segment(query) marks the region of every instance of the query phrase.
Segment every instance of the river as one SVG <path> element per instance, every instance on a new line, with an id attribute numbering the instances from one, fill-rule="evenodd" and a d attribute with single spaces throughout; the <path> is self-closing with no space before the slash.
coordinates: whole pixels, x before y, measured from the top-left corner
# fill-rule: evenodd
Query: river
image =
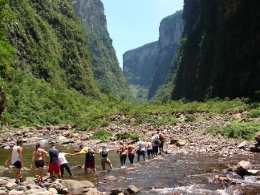
<path id="1" fill-rule="evenodd" d="M 140 189 L 141 189 L 140 195 L 145 195 L 152 194 L 157 195 L 161 194 L 178 195 L 200 195 L 204 194 L 217 195 L 237 195 L 241 194 L 248 195 L 260 195 L 260 178 L 255 176 L 248 176 L 241 179 L 237 175 L 232 172 L 225 172 L 228 164 L 235 165 L 241 160 L 247 160 L 251 162 L 254 170 L 260 170 L 260 157 L 259 153 L 254 153 L 250 156 L 242 156 L 236 155 L 227 157 L 219 156 L 195 155 L 185 155 L 181 154 L 173 155 L 168 155 L 164 154 L 150 160 L 137 162 L 137 157 L 135 157 L 134 164 L 132 167 L 135 171 L 126 171 L 126 167 L 130 167 L 128 159 L 125 168 L 120 168 L 119 155 L 114 151 L 109 152 L 109 153 L 109 158 L 113 164 L 114 168 L 113 170 L 109 170 L 109 166 L 106 166 L 107 171 L 103 172 L 101 168 L 99 155 L 95 156 L 96 161 L 97 173 L 90 173 L 87 175 L 84 174 L 84 170 L 78 166 L 84 164 L 84 156 L 66 156 L 69 163 L 75 176 L 73 179 L 78 180 L 89 180 L 101 191 L 109 191 L 113 188 L 126 187 L 129 185 L 134 185 Z M 35 148 L 32 146 L 24 146 L 23 149 L 24 167 L 29 167 L 31 161 L 32 153 Z M 226 175 L 238 184 L 234 185 L 229 185 L 225 182 L 221 182 L 216 176 Z M 8 156 L 9 150 L 0 149 L 0 165 L 4 165 L 4 162 Z M 76 147 L 72 146 L 57 146 L 62 152 L 73 153 Z M 12 171 L 4 171 L 0 173 L 0 176 L 14 178 L 15 174 L 15 169 Z M 23 178 L 30 176 L 34 177 L 37 173 L 36 169 L 35 170 L 23 171 Z M 115 176 L 118 181 L 103 183 L 104 178 L 111 175 Z M 65 171 L 64 179 L 70 179 L 67 172 Z M 82 194 L 78 191 L 74 191 L 70 194 Z M 159 189 L 151 189 L 154 187 L 159 187 Z M 45 151 L 50 148 L 44 147 Z M 45 168 L 44 173 L 48 172 Z"/>

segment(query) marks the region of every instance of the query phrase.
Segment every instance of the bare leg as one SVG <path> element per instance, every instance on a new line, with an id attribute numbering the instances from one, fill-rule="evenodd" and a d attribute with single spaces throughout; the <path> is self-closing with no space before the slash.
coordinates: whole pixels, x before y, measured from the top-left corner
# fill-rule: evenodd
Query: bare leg
<path id="1" fill-rule="evenodd" d="M 43 167 L 39 167 L 38 170 L 38 176 L 36 182 L 38 182 L 44 179 L 42 177 L 43 175 Z"/>
<path id="2" fill-rule="evenodd" d="M 88 171 L 86 167 L 84 169 L 85 174 L 88 174 Z"/>
<path id="3" fill-rule="evenodd" d="M 15 181 L 18 182 L 18 181 L 21 176 L 21 168 L 18 168 L 16 174 L 16 176 Z"/>

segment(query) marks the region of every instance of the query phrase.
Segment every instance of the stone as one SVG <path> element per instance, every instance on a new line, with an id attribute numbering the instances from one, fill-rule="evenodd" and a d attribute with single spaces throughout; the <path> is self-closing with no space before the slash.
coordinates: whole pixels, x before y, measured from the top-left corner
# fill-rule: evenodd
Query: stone
<path id="1" fill-rule="evenodd" d="M 133 185 L 129 185 L 127 188 L 127 191 L 131 194 L 135 194 L 141 191 L 140 189 Z"/>
<path id="2" fill-rule="evenodd" d="M 87 192 L 83 194 L 85 195 L 102 195 L 102 193 L 95 188 L 91 189 Z"/>
<path id="3" fill-rule="evenodd" d="M 11 195 L 23 195 L 26 193 L 23 191 L 11 190 L 11 192 L 10 190 L 8 194 Z"/>
<path id="4" fill-rule="evenodd" d="M 116 177 L 112 176 L 108 176 L 104 178 L 104 182 L 112 181 L 116 181 Z"/>
<path id="5" fill-rule="evenodd" d="M 186 144 L 186 140 L 178 140 L 176 144 L 176 146 L 185 146 Z"/>
<path id="6" fill-rule="evenodd" d="M 246 140 L 242 142 L 238 145 L 238 147 L 239 149 L 244 148 L 245 148 L 246 144 L 247 146 L 247 141 Z"/>
<path id="7" fill-rule="evenodd" d="M 254 137 L 255 140 L 259 143 L 260 143 L 260 131 L 256 133 Z"/>
<path id="8" fill-rule="evenodd" d="M 73 189 L 84 188 L 93 188 L 94 186 L 94 184 L 89 181 L 85 180 L 84 181 L 68 180 L 62 180 L 61 184 L 62 184 L 64 188 L 68 188 L 69 190 Z"/>
<path id="9" fill-rule="evenodd" d="M 250 169 L 252 169 L 252 165 L 249 161 L 245 161 L 243 160 L 239 162 L 238 162 L 234 169 L 234 173 L 235 172 L 239 175 L 245 175 L 249 172 L 246 172 Z"/>

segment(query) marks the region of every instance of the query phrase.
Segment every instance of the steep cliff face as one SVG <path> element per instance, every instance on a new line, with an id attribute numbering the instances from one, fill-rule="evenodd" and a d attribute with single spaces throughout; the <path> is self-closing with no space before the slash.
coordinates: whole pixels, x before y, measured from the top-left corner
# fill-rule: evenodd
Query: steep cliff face
<path id="1" fill-rule="evenodd" d="M 182 11 L 179 11 L 174 14 L 163 19 L 161 22 L 159 30 L 159 41 L 151 43 L 130 51 L 125 52 L 123 56 L 123 72 L 128 84 L 129 85 L 133 85 L 132 88 L 139 89 L 139 96 L 143 98 L 143 97 L 151 99 L 159 86 L 163 84 L 168 72 L 177 46 L 181 38 L 183 29 L 182 15 Z M 144 93 L 142 97 L 140 93 Z"/>
<path id="2" fill-rule="evenodd" d="M 99 0 L 78 0 L 73 2 L 73 6 L 76 13 L 81 23 L 85 35 L 87 40 L 87 44 L 91 57 L 92 67 L 96 81 L 98 86 L 101 91 L 113 94 L 118 96 L 124 94 L 124 95 L 129 94 L 129 90 L 116 56 L 115 51 L 112 45 L 112 41 L 107 30 L 107 24 L 106 17 L 104 14 L 104 10 L 103 3 Z"/>
<path id="3" fill-rule="evenodd" d="M 184 97 L 190 100 L 203 100 L 216 97 L 225 98 L 248 97 L 254 100 L 260 100 L 260 41 L 259 31 L 260 27 L 259 21 L 260 17 L 259 6 L 260 8 L 260 1 L 227 0 L 215 1 L 200 0 L 196 1 L 190 0 L 185 0 L 183 17 L 185 22 L 183 37 L 180 47 L 180 53 L 178 63 L 178 69 L 174 83 L 175 87 L 172 93 L 172 99 L 179 99 Z"/>
<path id="4" fill-rule="evenodd" d="M 155 61 L 157 59 L 158 53 L 158 42 L 153 42 L 140 47 L 133 50 L 128 51 L 123 54 L 123 73 L 126 79 L 127 83 L 130 87 L 133 97 L 145 99 L 147 98 L 148 89 L 150 85 L 151 85 L 153 72 Z"/>
<path id="5" fill-rule="evenodd" d="M 155 63 L 153 75 L 152 83 L 149 89 L 148 98 L 149 99 L 151 99 L 160 85 L 164 84 L 167 75 L 169 71 L 170 67 L 172 61 L 178 44 L 182 37 L 183 28 L 182 11 L 179 11 L 174 14 L 163 19 L 161 22 L 159 30 L 160 34 L 158 43 L 159 47 L 159 51 L 157 59 Z"/>
<path id="6" fill-rule="evenodd" d="M 139 85 L 142 87 L 147 88 L 150 86 L 152 79 L 152 75 L 155 61 L 158 55 L 158 42 L 154 42 L 149 44 L 148 44 L 133 50 L 128 51 L 123 54 L 123 73 L 126 79 L 128 85 Z"/>

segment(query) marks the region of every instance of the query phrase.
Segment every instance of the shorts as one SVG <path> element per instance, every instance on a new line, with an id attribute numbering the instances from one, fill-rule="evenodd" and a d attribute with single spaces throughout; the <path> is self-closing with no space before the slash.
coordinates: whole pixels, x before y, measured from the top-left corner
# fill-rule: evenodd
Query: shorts
<path id="1" fill-rule="evenodd" d="M 148 155 L 152 154 L 153 150 L 154 149 L 148 149 L 147 152 Z"/>
<path id="2" fill-rule="evenodd" d="M 95 161 L 91 161 L 89 162 L 85 162 L 85 168 L 95 168 Z"/>
<path id="3" fill-rule="evenodd" d="M 159 148 L 163 148 L 164 144 L 164 142 L 160 142 L 159 147 Z"/>
<path id="4" fill-rule="evenodd" d="M 59 162 L 50 162 L 48 172 L 51 173 L 54 171 L 56 174 L 60 174 L 60 166 Z"/>
<path id="5" fill-rule="evenodd" d="M 17 168 L 20 169 L 22 166 L 21 161 L 20 160 L 16 161 L 13 165 Z"/>
<path id="6" fill-rule="evenodd" d="M 43 167 L 44 167 L 44 161 L 42 160 L 36 160 L 35 162 L 35 166 L 36 168 Z"/>
<path id="7" fill-rule="evenodd" d="M 102 168 L 105 168 L 105 165 L 106 163 L 110 165 L 111 163 L 111 161 L 107 158 L 103 159 L 101 159 L 101 164 Z"/>
<path id="8" fill-rule="evenodd" d="M 153 146 L 153 153 L 158 153 L 158 146 Z"/>
<path id="9" fill-rule="evenodd" d="M 139 155 L 144 156 L 145 156 L 145 152 L 146 154 L 145 150 L 141 150 L 139 154 Z"/>

